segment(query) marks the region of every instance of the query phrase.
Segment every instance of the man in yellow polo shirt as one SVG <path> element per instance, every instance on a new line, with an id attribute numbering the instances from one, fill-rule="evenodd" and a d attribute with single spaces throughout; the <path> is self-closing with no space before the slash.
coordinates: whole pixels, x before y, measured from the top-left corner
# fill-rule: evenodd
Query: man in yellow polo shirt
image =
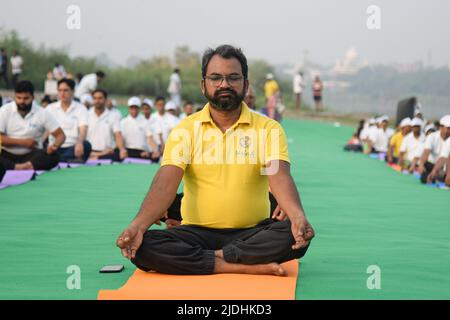
<path id="1" fill-rule="evenodd" d="M 388 163 L 396 163 L 398 162 L 398 158 L 400 154 L 400 148 L 402 144 L 403 140 L 404 137 L 411 132 L 411 119 L 409 118 L 405 118 L 399 123 L 400 130 L 393 135 L 390 140 L 389 143 L 387 158 L 386 159 Z"/>
<path id="2" fill-rule="evenodd" d="M 228 45 L 205 51 L 202 62 L 202 91 L 209 102 L 201 111 L 185 119 L 171 132 L 165 148 L 161 165 L 136 217 L 117 239 L 117 244 L 125 257 L 130 259 L 139 269 L 171 274 L 202 274 L 227 273 L 269 274 L 282 276 L 286 274 L 280 263 L 301 257 L 305 254 L 314 235 L 314 231 L 305 216 L 295 184 L 291 176 L 286 136 L 280 125 L 275 121 L 251 111 L 243 100 L 249 84 L 247 61 L 241 50 Z M 174 200 L 179 184 L 184 177 L 184 195 L 181 206 L 182 225 L 166 230 L 147 230 L 150 226 L 161 218 Z M 269 188 L 289 220 L 280 221 L 269 219 L 270 203 L 267 195 Z"/>

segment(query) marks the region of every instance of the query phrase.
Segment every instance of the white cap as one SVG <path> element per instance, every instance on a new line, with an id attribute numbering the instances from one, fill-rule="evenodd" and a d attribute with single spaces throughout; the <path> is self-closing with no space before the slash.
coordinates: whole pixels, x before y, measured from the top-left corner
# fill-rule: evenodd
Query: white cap
<path id="1" fill-rule="evenodd" d="M 407 126 L 411 126 L 412 124 L 412 122 L 410 118 L 408 117 L 406 118 L 404 118 L 400 123 L 400 127 L 402 128 Z"/>
<path id="2" fill-rule="evenodd" d="M 138 108 L 141 104 L 141 99 L 135 96 L 128 99 L 128 107 L 133 106 L 138 106 Z"/>
<path id="3" fill-rule="evenodd" d="M 450 115 L 446 115 L 440 119 L 440 125 L 444 126 L 445 127 L 450 127 Z"/>
<path id="4" fill-rule="evenodd" d="M 374 118 L 370 118 L 369 121 L 369 125 L 372 125 L 376 124 L 376 119 Z"/>
<path id="5" fill-rule="evenodd" d="M 430 124 L 426 126 L 424 130 L 425 134 L 426 133 L 430 130 L 436 130 L 435 126 L 433 125 L 435 124 Z"/>
<path id="6" fill-rule="evenodd" d="M 154 104 L 153 100 L 146 98 L 142 101 L 142 105 L 145 104 L 151 107 L 153 107 L 153 102 Z"/>
<path id="7" fill-rule="evenodd" d="M 165 105 L 165 109 L 166 111 L 173 110 L 177 110 L 177 108 L 176 104 L 172 101 L 168 101 Z"/>
<path id="8" fill-rule="evenodd" d="M 423 126 L 423 122 L 422 120 L 418 118 L 414 118 L 411 123 L 411 126 L 421 126 L 421 127 Z"/>
<path id="9" fill-rule="evenodd" d="M 80 101 L 83 104 L 87 103 L 92 104 L 93 104 L 93 99 L 91 95 L 92 94 L 86 93 L 82 95 L 81 94 Z"/>
<path id="10" fill-rule="evenodd" d="M 384 115 L 376 119 L 377 123 L 380 124 L 384 121 L 389 121 L 389 117 L 386 115 Z"/>
<path id="11" fill-rule="evenodd" d="M 268 80 L 272 80 L 274 77 L 275 76 L 271 73 L 269 73 L 266 75 L 266 79 Z"/>

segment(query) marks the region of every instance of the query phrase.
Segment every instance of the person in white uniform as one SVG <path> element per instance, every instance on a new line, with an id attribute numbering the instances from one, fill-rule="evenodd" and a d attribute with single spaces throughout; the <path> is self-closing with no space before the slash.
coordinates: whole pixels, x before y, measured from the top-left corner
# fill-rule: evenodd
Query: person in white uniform
<path id="1" fill-rule="evenodd" d="M 58 89 L 59 101 L 48 105 L 47 110 L 55 117 L 66 136 L 66 140 L 59 150 L 60 161 L 65 162 L 84 162 L 88 159 L 91 152 L 91 144 L 86 140 L 88 120 L 88 111 L 85 106 L 73 99 L 74 95 L 75 82 L 71 79 L 62 79 L 58 81 Z M 51 144 L 54 140 L 50 135 L 49 140 Z"/>
<path id="2" fill-rule="evenodd" d="M 147 98 L 142 101 L 142 102 L 140 110 L 146 121 L 149 128 L 153 135 L 154 140 L 158 146 L 158 150 L 161 151 L 162 141 L 163 141 L 162 134 L 162 129 L 161 125 L 152 112 L 152 109 L 154 104 L 152 100 Z"/>
<path id="3" fill-rule="evenodd" d="M 418 118 L 414 118 L 411 123 L 412 127 L 412 132 L 407 135 L 403 140 L 402 144 L 400 148 L 400 153 L 398 163 L 401 167 L 407 169 L 412 173 L 416 168 L 413 162 L 425 139 L 425 137 L 422 132 L 423 121 Z"/>
<path id="4" fill-rule="evenodd" d="M 445 136 L 446 138 L 444 143 L 442 144 L 440 152 L 432 171 L 430 173 L 427 178 L 427 183 L 435 182 L 436 180 L 443 181 L 445 178 L 447 171 L 447 177 L 449 169 L 448 163 L 448 159 L 450 156 L 450 118 L 446 115 L 440 122 L 441 126 L 445 127 Z"/>
<path id="5" fill-rule="evenodd" d="M 450 127 L 450 115 L 446 115 L 440 119 L 439 126 L 439 130 L 429 135 L 426 139 L 424 145 L 424 150 L 420 158 L 419 163 L 418 171 L 421 175 L 421 182 L 426 184 L 428 176 L 432 171 L 441 152 L 443 146 L 445 142 L 448 138 L 447 131 L 447 127 Z"/>
<path id="6" fill-rule="evenodd" d="M 88 74 L 84 76 L 83 76 L 75 90 L 75 97 L 79 99 L 85 94 L 91 94 L 96 90 L 98 85 L 106 76 L 104 72 L 102 71 L 97 71 L 96 73 Z"/>
<path id="7" fill-rule="evenodd" d="M 377 119 L 377 128 L 370 131 L 368 137 L 368 142 L 367 153 L 387 153 L 388 149 L 389 141 L 394 133 L 393 129 L 388 127 L 389 121 L 389 117 L 385 115 Z"/>
<path id="8" fill-rule="evenodd" d="M 89 111 L 87 140 L 92 144 L 92 150 L 90 159 L 111 159 L 115 161 L 120 161 L 127 157 L 127 152 L 124 146 L 120 128 L 120 124 L 116 117 L 114 117 L 106 107 L 107 93 L 103 89 L 98 89 L 93 92 L 94 107 Z"/>
<path id="9" fill-rule="evenodd" d="M 0 135 L 1 143 L 0 162 L 6 170 L 50 170 L 58 164 L 59 160 L 58 150 L 63 144 L 66 138 L 63 131 L 54 117 L 45 109 L 33 102 L 34 96 L 34 86 L 30 81 L 24 80 L 18 82 L 15 88 L 15 100 L 5 105 L 0 108 Z M 46 130 L 54 137 L 53 141 L 44 151 L 43 146 L 43 138 Z"/>
<path id="10" fill-rule="evenodd" d="M 170 96 L 170 100 L 175 104 L 177 108 L 181 108 L 181 91 L 182 87 L 180 75 L 180 71 L 177 67 L 173 72 L 170 77 L 169 85 L 167 91 L 168 92 Z"/>
<path id="11" fill-rule="evenodd" d="M 150 159 L 156 163 L 159 159 L 160 155 L 158 147 L 153 138 L 153 134 L 144 116 L 139 114 L 139 109 L 141 105 L 141 100 L 137 97 L 133 97 L 128 100 L 128 116 L 120 121 L 120 125 L 125 147 L 129 157 L 137 158 Z"/>
<path id="12" fill-rule="evenodd" d="M 157 97 L 155 100 L 155 105 L 157 112 L 153 116 L 155 117 L 155 121 L 160 125 L 162 131 L 161 152 L 163 153 L 165 142 L 166 142 L 171 131 L 179 122 L 180 120 L 176 117 L 166 111 L 165 106 L 166 108 L 166 102 L 164 97 Z"/>

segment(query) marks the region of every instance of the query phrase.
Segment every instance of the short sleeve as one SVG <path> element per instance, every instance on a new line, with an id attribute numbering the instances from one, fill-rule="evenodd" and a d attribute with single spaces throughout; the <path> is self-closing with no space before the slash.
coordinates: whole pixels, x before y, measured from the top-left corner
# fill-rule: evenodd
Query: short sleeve
<path id="1" fill-rule="evenodd" d="M 82 105 L 79 109 L 79 126 L 87 126 L 88 124 L 88 113 L 87 109 L 83 106 Z"/>
<path id="2" fill-rule="evenodd" d="M 447 139 L 443 146 L 442 147 L 439 157 L 448 158 L 450 155 L 450 139 Z"/>
<path id="3" fill-rule="evenodd" d="M 191 148 L 192 144 L 191 135 L 190 131 L 184 128 L 180 127 L 175 127 L 171 132 L 166 142 L 161 163 L 161 166 L 169 165 L 173 165 L 185 170 L 187 166 L 191 163 L 191 158 L 192 152 Z"/>
<path id="4" fill-rule="evenodd" d="M 43 125 L 48 132 L 52 133 L 60 127 L 59 124 L 56 119 L 51 113 L 44 109 L 43 110 L 44 117 L 44 121 Z"/>
<path id="5" fill-rule="evenodd" d="M 288 151 L 288 145 L 286 135 L 283 129 L 279 123 L 275 121 L 271 121 L 271 124 L 267 127 L 266 140 L 266 151 L 265 153 L 266 157 L 264 165 L 273 160 L 281 160 L 285 161 L 290 162 Z"/>
<path id="6" fill-rule="evenodd" d="M 4 106 L 3 108 L 0 108 L 0 132 L 6 134 L 7 116 L 7 110 Z"/>
<path id="7" fill-rule="evenodd" d="M 112 121 L 112 129 L 114 133 L 120 132 L 121 130 L 121 124 L 120 120 L 116 117 L 113 116 L 111 117 Z"/>
<path id="8" fill-rule="evenodd" d="M 406 152 L 407 146 L 407 141 L 408 139 L 406 138 L 404 139 L 403 140 L 400 148 L 400 152 Z"/>

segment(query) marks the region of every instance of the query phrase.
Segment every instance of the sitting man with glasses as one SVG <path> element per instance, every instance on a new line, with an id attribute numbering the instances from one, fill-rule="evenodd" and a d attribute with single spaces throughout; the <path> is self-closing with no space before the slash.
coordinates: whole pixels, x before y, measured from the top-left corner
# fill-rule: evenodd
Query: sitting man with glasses
<path id="1" fill-rule="evenodd" d="M 280 276 L 287 275 L 281 263 L 304 256 L 314 235 L 314 230 L 305 216 L 295 184 L 290 173 L 290 165 L 285 133 L 277 122 L 251 111 L 243 101 L 249 85 L 247 60 L 241 50 L 228 45 L 223 45 L 214 49 L 206 50 L 202 60 L 202 92 L 209 101 L 202 110 L 182 121 L 171 133 L 167 142 L 160 168 L 156 175 L 136 217 L 117 239 L 117 246 L 121 249 L 123 256 L 129 259 L 141 270 L 172 274 L 203 274 L 226 273 L 265 274 Z M 147 230 L 151 225 L 159 221 L 174 201 L 179 184 L 184 177 L 184 194 L 181 204 L 182 225 L 165 230 Z M 267 195 L 269 187 L 280 207 L 289 218 L 283 221 L 268 218 L 270 211 L 270 202 Z"/>

